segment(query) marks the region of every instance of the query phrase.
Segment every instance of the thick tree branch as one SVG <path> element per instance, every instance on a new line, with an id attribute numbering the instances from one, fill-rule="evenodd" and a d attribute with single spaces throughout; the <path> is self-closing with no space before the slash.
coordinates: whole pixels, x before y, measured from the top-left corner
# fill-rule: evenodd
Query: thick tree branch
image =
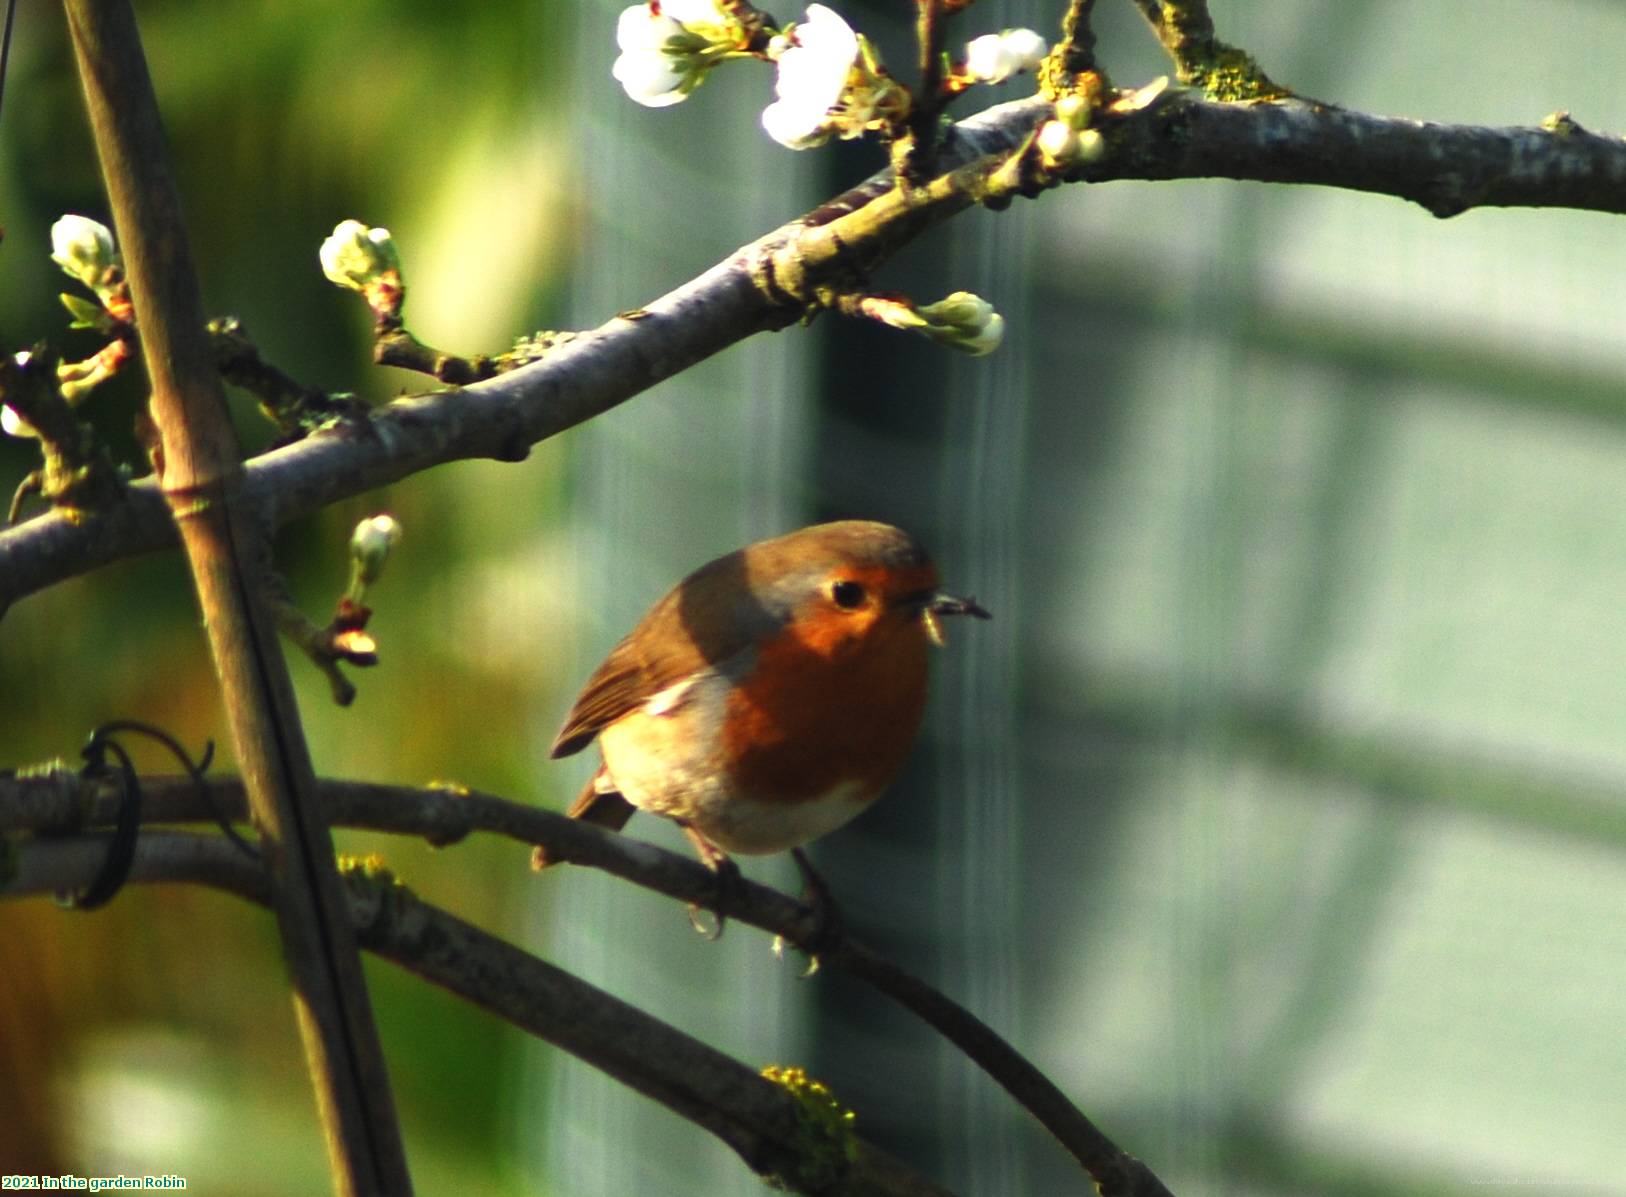
<path id="1" fill-rule="evenodd" d="M 411 1194 L 411 1182 L 389 1080 L 339 879 L 289 676 L 260 588 L 265 533 L 237 492 L 243 468 L 209 341 L 160 117 L 129 0 L 64 0 L 67 22 L 101 168 L 122 250 L 151 391 L 148 408 L 162 440 L 154 471 L 188 557 L 255 828 L 259 831 L 293 996 L 337 1192 L 348 1197 Z"/>
<path id="2" fill-rule="evenodd" d="M 849 1160 L 836 1142 L 820 1142 L 792 1095 L 750 1068 L 610 994 L 423 901 L 388 877 L 352 875 L 348 897 L 358 941 L 366 948 L 589 1063 L 717 1136 L 757 1172 L 795 1191 L 840 1197 L 953 1197 L 949 1191 L 929 1181 L 892 1156 L 853 1135 Z M 138 845 L 130 879 L 142 883 L 205 883 L 267 907 L 272 891 L 263 868 L 220 837 L 171 832 L 146 832 Z M 80 888 L 96 875 L 105 846 L 100 836 L 31 843 L 6 890 L 16 895 Z"/>
<path id="3" fill-rule="evenodd" d="M 716 908 L 716 876 L 696 861 L 552 812 L 461 789 L 422 789 L 326 780 L 320 790 L 331 824 L 420 836 L 438 845 L 454 843 L 474 831 L 494 832 L 528 845 L 546 845 L 551 858 L 594 867 L 686 903 Z M 862 978 L 925 1021 L 966 1054 L 1038 1120 L 1087 1171 L 1103 1193 L 1149 1197 L 1167 1192 L 1150 1168 L 1114 1145 L 1044 1074 L 970 1012 L 858 942 L 847 937 L 823 953 L 823 963 Z M 116 794 L 108 787 L 61 768 L 0 780 L 0 833 L 23 831 L 64 835 L 111 824 L 116 813 Z M 187 777 L 144 778 L 144 817 L 150 824 L 240 817 L 243 802 L 240 784 L 230 779 L 210 780 L 205 791 Z M 723 914 L 773 933 L 798 946 L 811 943 L 820 928 L 812 912 L 786 895 L 744 879 Z M 24 861 L 46 841 L 28 841 L 21 849 Z"/>
<path id="4" fill-rule="evenodd" d="M 851 269 L 874 269 L 899 246 L 974 202 L 964 187 L 925 188 L 914 203 L 884 202 L 894 191 L 885 171 L 798 221 L 776 230 L 642 309 L 564 342 L 530 366 L 457 390 L 404 398 L 379 409 L 365 429 L 336 428 L 256 458 L 247 466 L 244 497 L 275 525 L 446 461 L 480 457 L 519 460 L 531 445 L 585 421 L 759 330 L 783 328 L 803 315 L 807 284 Z M 1447 125 L 1376 116 L 1302 100 L 1225 104 L 1176 90 L 1140 111 L 1103 115 L 1100 127 L 1109 149 L 1102 160 L 1077 170 L 1078 181 L 1218 178 L 1334 186 L 1405 198 L 1444 218 L 1478 206 L 1564 207 L 1626 214 L 1626 140 L 1593 134 L 1566 120 L 1541 127 L 1496 128 Z M 151 483 L 136 483 L 125 500 L 76 524 L 53 512 L 0 534 L 0 611 L 22 596 L 111 561 L 173 545 L 174 527 Z M 996 107 L 957 125 L 939 151 L 939 168 L 951 171 L 1016 149 L 1052 108 L 1035 96 Z M 815 261 L 815 278 L 782 279 L 784 265 Z M 861 209 L 881 200 L 886 218 L 866 221 Z M 841 221 L 839 243 L 829 226 Z"/>

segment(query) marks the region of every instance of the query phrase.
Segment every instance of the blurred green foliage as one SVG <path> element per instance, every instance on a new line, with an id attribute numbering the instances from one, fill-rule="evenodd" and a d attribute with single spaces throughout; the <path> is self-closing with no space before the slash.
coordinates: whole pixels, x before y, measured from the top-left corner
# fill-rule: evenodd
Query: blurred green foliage
<path id="1" fill-rule="evenodd" d="M 391 227 L 407 255 L 409 319 L 427 339 L 471 352 L 501 349 L 548 318 L 567 262 L 571 144 L 557 107 L 571 64 L 550 50 L 566 32 L 569 6 L 530 2 L 473 5 L 297 2 L 142 4 L 137 11 L 169 138 L 209 313 L 239 315 L 266 357 L 302 381 L 379 401 L 420 382 L 370 365 L 365 306 L 321 278 L 316 247 L 338 221 L 351 216 Z M 0 1090 L 0 1159 L 9 1173 L 140 1167 L 183 1174 L 201 1191 L 271 1194 L 325 1189 L 325 1163 L 271 922 L 214 894 L 165 890 L 126 894 L 100 918 L 68 921 L 46 903 L 0 904 Z M 473 464 L 349 502 L 283 531 L 277 558 L 306 612 L 325 621 L 345 583 L 348 532 L 358 517 L 390 509 L 407 535 L 373 594 L 382 665 L 359 674 L 356 706 L 339 711 L 306 661 L 291 659 L 319 772 L 422 783 L 440 774 L 523 797 L 532 786 L 524 764 L 533 704 L 556 684 L 537 611 L 562 618 L 567 595 L 548 561 L 548 528 L 560 501 L 560 455 L 544 450 L 492 488 L 493 467 Z M 182 559 L 168 553 L 123 563 L 20 602 L 6 617 L 0 651 L 0 762 L 14 764 L 73 752 L 96 723 L 140 716 L 196 746 L 223 733 L 210 665 Z M 96 348 L 91 335 L 69 331 L 55 294 L 70 287 L 49 260 L 49 225 L 67 211 L 109 220 L 60 13 L 48 5 L 22 6 L 0 132 L 0 337 L 9 351 L 43 339 L 73 358 Z M 509 1178 L 510 1034 L 501 1024 L 389 967 L 368 967 L 422 1191 L 502 1192 Z M 341 848 L 377 849 L 428 898 L 488 924 L 529 878 L 517 847 L 473 842 L 450 852 L 341 834 Z M 83 411 L 120 460 L 146 472 L 131 427 L 143 395 L 139 369 L 94 395 Z M 0 444 L 0 483 L 8 493 L 35 459 L 29 442 Z M 245 445 L 262 448 L 273 435 L 245 395 L 232 403 Z M 517 503 L 527 520 L 500 518 Z"/>
<path id="2" fill-rule="evenodd" d="M 970 364 L 882 330 L 832 321 L 732 350 L 563 439 L 521 466 L 463 462 L 286 528 L 278 557 L 306 611 L 322 619 L 344 584 L 350 526 L 387 508 L 406 533 L 373 597 L 383 660 L 345 712 L 304 662 L 292 662 L 321 772 L 404 782 L 450 779 L 558 806 L 588 761 L 536 767 L 575 681 L 663 588 L 707 555 L 820 516 L 863 515 L 904 522 L 999 616 L 942 653 L 923 744 L 886 801 L 815 851 L 855 927 L 1010 1035 L 1178 1191 L 1280 1195 L 1466 1193 L 1501 1178 L 1621 1191 L 1623 864 L 1626 379 L 1613 286 L 1626 265 L 1626 223 L 1589 213 L 1480 210 L 1443 223 L 1398 200 L 1328 190 L 1194 181 L 1070 188 L 1000 214 L 970 213 L 892 262 L 876 283 L 929 299 L 966 286 L 990 297 L 1011 324 L 1000 353 Z M 873 143 L 796 156 L 755 135 L 764 76 L 721 70 L 694 103 L 656 113 L 627 104 L 608 76 L 616 1 L 468 6 L 298 3 L 140 5 L 210 311 L 240 316 L 269 358 L 306 381 L 380 400 L 418 381 L 368 366 L 363 305 L 320 279 L 316 246 L 346 216 L 391 228 L 406 258 L 409 322 L 426 340 L 469 352 L 639 304 L 880 163 Z M 84 920 L 38 904 L 0 904 L 1 1161 L 22 1173 L 146 1162 L 216 1192 L 320 1191 L 322 1155 L 270 920 L 209 893 L 147 891 Z M 669 904 L 587 872 L 536 882 L 513 846 L 472 841 L 448 850 L 343 833 L 341 849 L 379 852 L 424 897 L 507 934 L 546 936 L 548 955 L 745 1059 L 801 1062 L 858 1113 L 860 1131 L 970 1192 L 1067 1192 L 1072 1167 L 1008 1102 L 914 1024 L 836 975 L 802 986 L 745 932 L 700 948 Z M 756 1189 L 734 1157 L 667 1113 L 388 967 L 369 967 L 421 1191 L 721 1193 Z M 1626 14 L 1580 0 L 1506 0 L 1466 23 L 1446 5 L 1215 2 L 1220 32 L 1300 91 L 1375 111 L 1493 124 L 1531 122 L 1562 104 L 1590 129 L 1626 128 L 1618 71 Z M 184 566 L 174 553 L 119 564 L 22 602 L 0 623 L 0 765 L 71 753 L 97 721 L 138 714 L 194 744 L 222 728 Z M 46 230 L 62 211 L 106 216 L 55 14 L 26 10 L 0 135 L 0 339 L 88 352 L 57 306 Z M 1169 70 L 1131 4 L 1098 6 L 1099 53 L 1122 85 Z M 127 461 L 141 385 L 132 376 L 91 401 L 97 428 Z M 1051 24 L 1058 0 L 984 0 L 961 25 Z M 901 6 L 852 3 L 842 9 L 908 63 Z M 0 479 L 21 477 L 32 448 L 4 443 Z M 263 446 L 270 430 L 239 401 L 245 442 Z M 642 819 L 631 830 L 670 845 L 672 829 Z"/>

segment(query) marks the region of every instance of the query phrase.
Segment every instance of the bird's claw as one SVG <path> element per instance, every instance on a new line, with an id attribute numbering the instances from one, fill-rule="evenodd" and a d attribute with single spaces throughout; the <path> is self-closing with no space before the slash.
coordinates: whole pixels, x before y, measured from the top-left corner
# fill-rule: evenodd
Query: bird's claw
<path id="1" fill-rule="evenodd" d="M 712 910 L 714 923 L 709 929 L 703 916 L 707 908 L 696 902 L 688 907 L 689 919 L 696 932 L 713 942 L 721 938 L 727 924 L 727 911 L 737 904 L 742 882 L 742 874 L 737 864 L 725 854 L 713 848 L 708 852 L 702 852 L 703 862 L 714 871 L 715 885 L 715 896 Z"/>
<path id="2" fill-rule="evenodd" d="M 837 946 L 844 937 L 844 920 L 828 886 L 813 867 L 801 848 L 794 848 L 791 853 L 803 878 L 802 903 L 811 911 L 813 927 L 803 943 L 796 945 L 808 957 L 808 966 L 800 976 L 806 980 L 819 970 L 824 955 Z M 782 936 L 775 939 L 774 948 L 776 956 L 782 959 L 785 942 Z"/>
<path id="3" fill-rule="evenodd" d="M 695 902 L 688 906 L 688 918 L 694 930 L 704 938 L 712 942 L 720 939 L 726 924 L 726 916 L 719 912 L 711 911 Z M 708 921 L 704 916 L 709 913 L 712 917 L 708 927 Z"/>
<path id="4" fill-rule="evenodd" d="M 807 980 L 813 976 L 819 971 L 822 961 L 822 956 L 816 953 L 808 953 L 806 965 L 798 977 L 799 980 Z M 772 943 L 772 950 L 777 960 L 783 961 L 788 941 L 781 935 L 776 935 Z"/>

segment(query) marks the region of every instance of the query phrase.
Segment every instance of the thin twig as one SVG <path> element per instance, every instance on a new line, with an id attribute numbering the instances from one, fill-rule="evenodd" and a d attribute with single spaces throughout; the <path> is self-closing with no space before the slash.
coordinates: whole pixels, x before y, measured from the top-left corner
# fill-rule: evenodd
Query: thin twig
<path id="1" fill-rule="evenodd" d="M 1253 100 L 1286 98 L 1290 93 L 1270 80 L 1247 52 L 1219 40 L 1205 0 L 1134 0 L 1175 63 L 1180 81 L 1194 86 L 1221 100 Z"/>
<path id="2" fill-rule="evenodd" d="M 58 380 L 59 361 L 43 344 L 27 354 L 0 354 L 0 400 L 35 430 L 44 464 L 27 478 L 15 494 L 5 523 L 16 524 L 26 494 L 38 493 L 71 520 L 88 511 L 112 509 L 123 497 L 125 484 L 103 444 L 98 441 L 89 425 L 81 422 L 62 394 Z"/>
<path id="3" fill-rule="evenodd" d="M 212 319 L 207 326 L 213 360 L 223 380 L 252 394 L 265 415 L 283 432 L 290 435 L 312 430 L 336 420 L 346 419 L 361 421 L 365 419 L 366 407 L 353 397 L 333 395 L 300 383 L 274 365 L 265 360 L 236 317 Z"/>
<path id="4" fill-rule="evenodd" d="M 903 160 L 904 182 L 911 186 L 916 185 L 934 173 L 937 159 L 938 121 L 945 100 L 943 82 L 945 28 L 943 0 L 915 0 L 917 8 L 916 36 L 918 48 L 919 80 L 909 117 L 910 139 Z"/>
<path id="5" fill-rule="evenodd" d="M 1072 75 L 1095 69 L 1094 49 L 1096 40 L 1093 30 L 1092 19 L 1095 0 L 1070 0 L 1062 22 L 1063 41 L 1061 47 L 1064 69 Z"/>
<path id="6" fill-rule="evenodd" d="M 377 364 L 406 369 L 427 375 L 449 385 L 463 385 L 492 377 L 499 372 L 498 363 L 491 357 L 482 355 L 466 358 L 426 345 L 403 327 L 394 327 L 376 334 L 373 359 Z"/>

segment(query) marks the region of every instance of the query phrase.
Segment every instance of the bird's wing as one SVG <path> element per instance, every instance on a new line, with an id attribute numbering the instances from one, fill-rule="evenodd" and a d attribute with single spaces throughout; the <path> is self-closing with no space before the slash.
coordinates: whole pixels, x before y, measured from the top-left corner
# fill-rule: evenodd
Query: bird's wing
<path id="1" fill-rule="evenodd" d="M 735 552 L 705 565 L 655 604 L 629 635 L 617 644 L 584 686 L 552 745 L 551 757 L 567 756 L 585 747 L 602 729 L 673 686 L 713 669 L 728 672 L 743 668 L 755 645 L 779 627 L 785 615 L 762 605 L 745 585 L 744 552 Z"/>
<path id="2" fill-rule="evenodd" d="M 649 613 L 634 632 L 618 643 L 584 685 L 554 742 L 550 754 L 555 759 L 580 751 L 605 727 L 638 708 L 662 692 L 711 668 L 715 656 L 702 650 L 679 623 L 676 603 L 665 599 Z"/>
<path id="3" fill-rule="evenodd" d="M 634 638 L 629 636 L 616 645 L 583 687 L 551 747 L 551 756 L 557 758 L 569 755 L 585 747 L 604 727 L 637 708 L 667 685 L 679 680 L 694 668 L 694 663 L 682 661 L 680 654 L 661 654 L 660 659 L 651 661 Z"/>

